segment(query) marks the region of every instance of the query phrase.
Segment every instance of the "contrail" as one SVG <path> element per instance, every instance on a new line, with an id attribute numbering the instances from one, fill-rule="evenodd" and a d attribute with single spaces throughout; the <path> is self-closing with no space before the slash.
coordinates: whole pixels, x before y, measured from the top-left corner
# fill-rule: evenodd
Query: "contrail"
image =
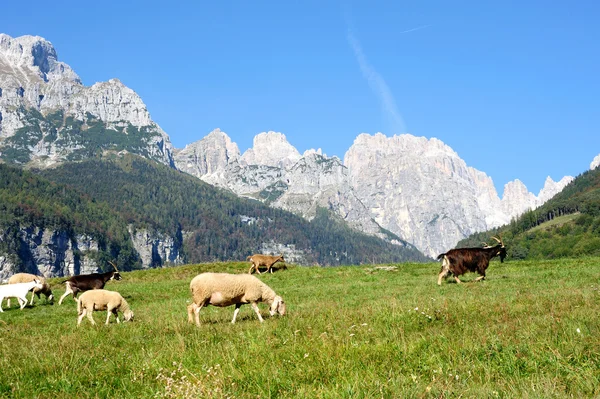
<path id="1" fill-rule="evenodd" d="M 348 40 L 353 49 L 363 75 L 367 80 L 372 90 L 380 100 L 384 114 L 388 117 L 391 123 L 391 128 L 395 131 L 392 133 L 397 134 L 406 132 L 405 124 L 403 119 L 397 108 L 394 98 L 388 86 L 382 77 L 368 62 L 359 43 L 350 30 L 348 30 Z M 415 30 L 420 28 L 413 28 Z"/>
<path id="2" fill-rule="evenodd" d="M 400 34 L 407 33 L 423 29 L 428 27 L 432 25 L 430 24 L 426 24 L 428 25 L 424 25 L 410 29 L 403 31 L 399 32 Z"/>

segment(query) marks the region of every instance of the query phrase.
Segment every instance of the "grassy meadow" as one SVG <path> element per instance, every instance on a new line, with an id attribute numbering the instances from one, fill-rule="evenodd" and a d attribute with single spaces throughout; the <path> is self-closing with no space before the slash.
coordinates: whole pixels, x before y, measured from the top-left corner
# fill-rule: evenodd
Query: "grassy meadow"
<path id="1" fill-rule="evenodd" d="M 95 312 L 95 328 L 86 319 L 76 328 L 76 304 L 70 297 L 60 306 L 47 304 L 44 299 L 21 311 L 15 306 L 0 315 L 0 397 L 5 398 L 454 398 L 527 398 L 600 397 L 600 258 L 492 262 L 485 282 L 472 282 L 476 274 L 465 275 L 460 286 L 449 279 L 439 288 L 436 283 L 439 263 L 324 268 L 296 267 L 259 277 L 286 300 L 288 315 L 278 318 L 269 318 L 267 306 L 260 304 L 265 321 L 261 325 L 249 305 L 242 307 L 236 325 L 230 324 L 234 308 L 205 308 L 200 312 L 201 328 L 187 323 L 186 307 L 190 300 L 189 280 L 202 271 L 248 272 L 248 263 L 215 263 L 124 273 L 122 282 L 109 282 L 105 288 L 121 292 L 135 312 L 135 322 L 104 325 L 106 312 Z M 55 280 L 53 288 L 56 298 L 65 291 Z"/>

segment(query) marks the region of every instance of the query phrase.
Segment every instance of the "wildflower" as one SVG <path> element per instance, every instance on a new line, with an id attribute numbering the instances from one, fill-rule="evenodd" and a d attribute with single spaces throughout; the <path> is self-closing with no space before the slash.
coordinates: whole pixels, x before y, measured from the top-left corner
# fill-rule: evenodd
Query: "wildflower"
<path id="1" fill-rule="evenodd" d="M 304 358 L 306 358 L 310 355 L 307 353 L 306 353 L 304 354 Z"/>
<path id="2" fill-rule="evenodd" d="M 576 329 L 576 330 L 579 335 L 581 332 L 579 328 Z"/>

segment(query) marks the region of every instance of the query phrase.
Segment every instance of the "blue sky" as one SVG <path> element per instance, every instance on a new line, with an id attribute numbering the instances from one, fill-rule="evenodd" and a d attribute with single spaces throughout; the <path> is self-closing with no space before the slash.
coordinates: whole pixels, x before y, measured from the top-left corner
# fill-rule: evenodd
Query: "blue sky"
<path id="1" fill-rule="evenodd" d="M 452 147 L 467 164 L 491 176 L 501 196 L 504 184 L 518 178 L 536 195 L 549 175 L 555 180 L 584 172 L 600 150 L 599 118 L 600 112 L 600 3 L 593 1 L 556 2 L 542 1 L 289 1 L 178 2 L 150 1 L 48 1 L 3 2 L 0 14 L 0 31 L 14 37 L 27 34 L 43 36 L 54 44 L 60 60 L 72 66 L 86 85 L 116 77 L 142 97 L 155 121 L 168 133 L 178 149 L 201 138 L 217 126 L 229 134 L 243 152 L 257 133 L 268 130 L 281 131 L 299 151 L 320 147 L 329 155 L 343 156 L 359 133 L 410 134 L 438 138 Z"/>

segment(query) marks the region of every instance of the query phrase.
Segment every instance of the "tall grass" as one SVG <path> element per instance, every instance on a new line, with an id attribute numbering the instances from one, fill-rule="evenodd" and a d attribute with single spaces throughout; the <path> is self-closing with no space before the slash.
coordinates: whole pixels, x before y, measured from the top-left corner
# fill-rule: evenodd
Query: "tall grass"
<path id="1" fill-rule="evenodd" d="M 75 301 L 68 298 L 62 306 L 46 304 L 43 300 L 21 311 L 14 307 L 0 315 L 0 397 L 29 398 L 288 398 L 293 397 L 336 398 L 462 397 L 497 398 L 600 397 L 600 258 L 528 262 L 491 263 L 486 282 L 471 282 L 476 275 L 467 275 L 460 286 L 449 280 L 439 287 L 435 285 L 439 264 L 400 264 L 391 269 L 370 267 L 306 268 L 296 267 L 259 277 L 286 300 L 289 315 L 279 318 L 267 318 L 261 325 L 249 306 L 243 307 L 235 325 L 230 324 L 234 308 L 205 307 L 200 313 L 201 328 L 186 323 L 186 306 L 190 298 L 188 286 L 192 277 L 202 271 L 245 272 L 248 266 L 241 263 L 219 263 L 125 273 L 122 282 L 110 282 L 105 288 L 121 292 L 135 312 L 135 322 L 103 325 L 105 313 L 94 314 L 99 325 L 93 328 L 86 319 L 77 329 Z M 55 283 L 55 294 L 63 294 L 60 285 Z"/>

